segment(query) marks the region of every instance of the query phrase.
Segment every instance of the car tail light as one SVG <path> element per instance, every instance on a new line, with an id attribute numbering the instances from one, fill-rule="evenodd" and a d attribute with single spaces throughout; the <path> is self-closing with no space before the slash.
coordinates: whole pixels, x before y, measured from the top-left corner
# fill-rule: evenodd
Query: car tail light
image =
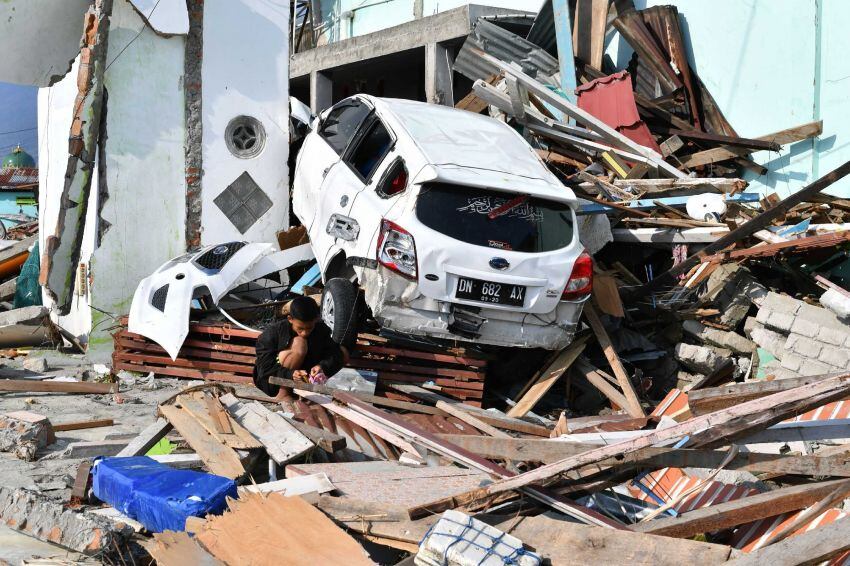
<path id="1" fill-rule="evenodd" d="M 417 263 L 415 243 L 411 234 L 393 222 L 383 219 L 377 247 L 377 258 L 379 263 L 389 269 L 411 280 L 417 280 Z"/>
<path id="2" fill-rule="evenodd" d="M 562 300 L 575 300 L 580 299 L 588 295 L 592 291 L 593 268 L 593 260 L 587 252 L 583 252 L 577 259 L 574 264 L 572 272 L 562 294 Z"/>

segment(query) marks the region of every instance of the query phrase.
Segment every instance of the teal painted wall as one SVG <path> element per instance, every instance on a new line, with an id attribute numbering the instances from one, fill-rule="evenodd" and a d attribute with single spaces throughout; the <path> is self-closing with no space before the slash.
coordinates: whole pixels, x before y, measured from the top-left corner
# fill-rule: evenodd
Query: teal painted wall
<path id="1" fill-rule="evenodd" d="M 786 196 L 850 159 L 850 55 L 850 35 L 846 31 L 846 22 L 850 20 L 850 1 L 838 0 L 634 0 L 637 8 L 663 4 L 675 4 L 680 13 L 692 63 L 727 118 L 740 136 L 755 137 L 820 119 L 824 122 L 824 133 L 816 139 L 785 146 L 781 152 L 761 152 L 754 154 L 754 160 L 766 166 L 771 171 L 765 176 L 743 175 L 751 183 L 749 190 Z M 631 50 L 615 33 L 606 51 L 622 69 L 631 54 Z M 850 198 L 850 179 L 844 178 L 825 192 Z"/>
<path id="2" fill-rule="evenodd" d="M 36 205 L 17 205 L 15 200 L 19 197 L 37 200 L 34 193 L 30 191 L 0 191 L 0 214 L 7 214 L 14 215 L 23 214 L 34 218 L 38 218 L 38 210 Z M 17 222 L 7 221 L 3 223 L 8 227 L 15 225 Z"/>

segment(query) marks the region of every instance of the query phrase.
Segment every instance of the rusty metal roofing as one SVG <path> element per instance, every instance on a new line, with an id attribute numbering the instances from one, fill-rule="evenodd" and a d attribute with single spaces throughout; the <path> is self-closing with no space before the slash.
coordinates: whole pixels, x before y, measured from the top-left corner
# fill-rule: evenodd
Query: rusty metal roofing
<path id="1" fill-rule="evenodd" d="M 0 171 L 0 188 L 12 188 L 29 185 L 34 185 L 38 183 L 38 168 L 5 168 Z"/>
<path id="2" fill-rule="evenodd" d="M 454 69 L 473 81 L 478 79 L 485 80 L 500 73 L 498 68 L 475 55 L 470 48 L 477 48 L 504 62 L 515 62 L 529 75 L 545 82 L 556 83 L 546 79 L 559 71 L 558 60 L 538 46 L 515 34 L 483 19 L 479 19 L 464 43 L 454 62 Z"/>
<path id="3" fill-rule="evenodd" d="M 578 106 L 641 145 L 651 148 L 660 153 L 660 149 L 648 128 L 639 116 L 632 89 L 631 77 L 627 71 L 621 72 L 596 79 L 578 87 L 576 91 L 578 98 Z"/>

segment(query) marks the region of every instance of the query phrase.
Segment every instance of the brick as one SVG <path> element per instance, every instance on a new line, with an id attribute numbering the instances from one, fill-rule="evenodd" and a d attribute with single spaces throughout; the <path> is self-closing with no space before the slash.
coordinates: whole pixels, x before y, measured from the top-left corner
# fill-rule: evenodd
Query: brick
<path id="1" fill-rule="evenodd" d="M 813 376 L 831 373 L 834 369 L 832 367 L 817 360 L 804 360 L 798 372 L 803 376 Z"/>
<path id="2" fill-rule="evenodd" d="M 847 349 L 824 346 L 821 351 L 819 356 L 819 360 L 841 370 L 846 369 L 850 369 L 850 353 Z"/>
<path id="3" fill-rule="evenodd" d="M 751 338 L 755 343 L 781 361 L 786 351 L 785 347 L 786 341 L 786 337 L 779 333 L 773 331 L 764 327 L 759 326 L 753 329 L 751 333 Z"/>
<path id="4" fill-rule="evenodd" d="M 823 326 L 838 329 L 845 329 L 846 327 L 832 312 L 827 309 L 803 303 L 797 312 L 797 316 L 823 327 Z"/>
<path id="5" fill-rule="evenodd" d="M 823 346 L 821 343 L 807 337 L 791 334 L 786 342 L 786 349 L 792 349 L 798 354 L 806 358 L 813 359 L 817 359 Z"/>
<path id="6" fill-rule="evenodd" d="M 803 302 L 786 295 L 782 295 L 777 293 L 770 292 L 764 297 L 761 308 L 767 308 L 773 311 L 777 311 L 792 315 L 796 314 L 804 304 Z"/>
<path id="7" fill-rule="evenodd" d="M 795 319 L 793 314 L 776 311 L 771 311 L 766 321 L 764 322 L 765 326 L 778 330 L 786 332 L 790 331 Z"/>
<path id="8" fill-rule="evenodd" d="M 850 340 L 850 332 L 846 332 L 841 330 L 825 327 L 820 327 L 817 336 L 818 341 L 831 345 L 840 346 L 844 345 L 849 338 Z"/>
<path id="9" fill-rule="evenodd" d="M 796 334 L 811 338 L 813 338 L 817 336 L 821 328 L 818 324 L 798 316 L 795 319 L 790 329 L 790 331 Z"/>
<path id="10" fill-rule="evenodd" d="M 786 352 L 781 361 L 781 367 L 794 372 L 799 371 L 801 367 L 806 361 L 805 359 L 798 355 L 790 352 Z"/>

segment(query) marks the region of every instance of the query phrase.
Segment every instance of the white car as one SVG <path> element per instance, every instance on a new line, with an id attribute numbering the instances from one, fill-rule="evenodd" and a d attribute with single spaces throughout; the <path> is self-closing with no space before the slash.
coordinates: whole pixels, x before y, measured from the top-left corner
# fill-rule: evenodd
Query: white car
<path id="1" fill-rule="evenodd" d="M 376 321 L 383 327 L 406 334 L 503 346 L 561 348 L 570 343 L 592 284 L 592 260 L 579 242 L 575 212 L 577 202 L 574 193 L 559 182 L 522 137 L 505 123 L 469 112 L 420 102 L 355 95 L 340 102 L 316 118 L 300 152 L 294 176 L 293 211 L 306 228 L 323 280 L 322 312 L 336 339 L 344 340 L 356 330 L 358 316 L 355 301 L 358 285 Z"/>

